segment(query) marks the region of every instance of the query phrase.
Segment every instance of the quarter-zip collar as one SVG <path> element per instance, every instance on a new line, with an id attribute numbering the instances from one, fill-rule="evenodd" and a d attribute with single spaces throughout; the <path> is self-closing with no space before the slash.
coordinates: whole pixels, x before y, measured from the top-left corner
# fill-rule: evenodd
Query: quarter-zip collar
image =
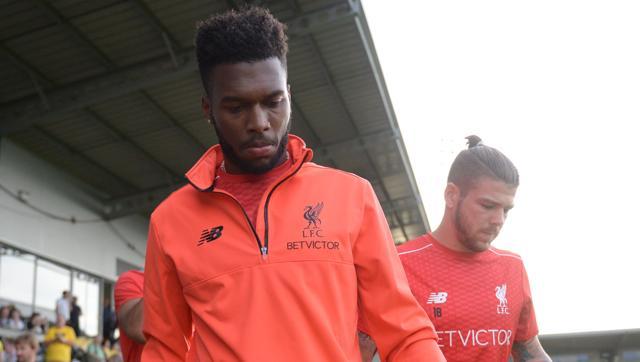
<path id="1" fill-rule="evenodd" d="M 217 144 L 208 149 L 203 155 L 185 175 L 190 184 L 199 191 L 206 192 L 212 191 L 214 187 L 218 169 L 224 158 L 221 147 Z M 300 138 L 294 135 L 289 135 L 287 148 L 292 160 L 291 173 L 299 170 L 302 163 L 310 161 L 313 156 L 313 151 L 307 147 L 304 141 Z"/>

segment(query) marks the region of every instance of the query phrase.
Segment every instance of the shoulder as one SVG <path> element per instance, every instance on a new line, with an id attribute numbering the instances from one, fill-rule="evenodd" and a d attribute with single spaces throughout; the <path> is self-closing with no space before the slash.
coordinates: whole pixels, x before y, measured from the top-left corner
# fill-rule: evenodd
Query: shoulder
<path id="1" fill-rule="evenodd" d="M 144 281 L 144 276 L 143 272 L 136 270 L 132 270 L 124 273 L 118 278 L 114 290 L 115 308 L 118 309 L 127 301 L 131 299 L 143 297 Z"/>
<path id="2" fill-rule="evenodd" d="M 132 285 L 138 285 L 142 286 L 144 282 L 144 272 L 137 270 L 130 270 L 125 272 L 120 275 L 116 282 L 116 290 L 119 286 Z"/>
<path id="3" fill-rule="evenodd" d="M 316 164 L 312 162 L 306 162 L 302 167 L 300 171 L 300 176 L 312 176 L 326 178 L 342 182 L 361 184 L 368 184 L 369 182 L 365 179 L 355 174 L 345 171 L 337 169 Z"/>
<path id="4" fill-rule="evenodd" d="M 169 209 L 171 209 L 175 206 L 183 203 L 185 199 L 187 199 L 200 192 L 201 191 L 196 190 L 192 185 L 187 183 L 172 192 L 158 204 L 151 215 L 167 213 L 165 212 Z"/>
<path id="5" fill-rule="evenodd" d="M 504 263 L 511 263 L 519 265 L 523 265 L 522 259 L 520 255 L 514 252 L 493 247 L 490 247 L 487 251 L 497 259 Z"/>
<path id="6" fill-rule="evenodd" d="M 397 247 L 398 254 L 401 258 L 411 256 L 415 256 L 426 253 L 432 246 L 432 243 L 427 240 L 424 235 L 417 238 L 402 244 Z"/>

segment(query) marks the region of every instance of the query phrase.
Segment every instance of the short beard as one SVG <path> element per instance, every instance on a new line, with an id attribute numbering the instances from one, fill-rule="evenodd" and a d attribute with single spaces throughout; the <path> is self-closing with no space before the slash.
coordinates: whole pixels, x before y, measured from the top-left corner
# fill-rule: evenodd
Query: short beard
<path id="1" fill-rule="evenodd" d="M 219 141 L 224 157 L 240 169 L 243 173 L 250 174 L 263 174 L 271 170 L 281 163 L 285 156 L 285 152 L 287 151 L 288 139 L 289 132 L 291 125 L 290 119 L 285 133 L 282 138 L 274 155 L 267 164 L 257 166 L 240 158 L 236 153 L 231 145 L 227 141 L 217 126 L 213 117 L 211 117 L 212 121 L 211 124 L 213 125 Z"/>
<path id="2" fill-rule="evenodd" d="M 460 243 L 466 248 L 474 252 L 480 252 L 485 250 L 483 249 L 479 249 L 475 246 L 476 242 L 473 240 L 467 227 L 467 222 L 466 218 L 462 215 L 460 211 L 462 208 L 462 203 L 465 199 L 463 197 L 457 204 L 454 218 L 457 235 Z"/>
<path id="3" fill-rule="evenodd" d="M 466 246 L 468 243 L 468 238 L 469 238 L 467 229 L 465 225 L 466 221 L 462 215 L 460 211 L 461 209 L 461 205 L 463 200 L 462 199 L 458 201 L 456 208 L 454 220 L 455 222 L 455 226 L 458 238 L 462 244 Z"/>

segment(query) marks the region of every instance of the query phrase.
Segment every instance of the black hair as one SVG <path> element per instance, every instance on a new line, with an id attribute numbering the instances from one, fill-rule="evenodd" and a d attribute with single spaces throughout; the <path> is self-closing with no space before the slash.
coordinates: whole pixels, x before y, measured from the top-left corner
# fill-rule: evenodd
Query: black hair
<path id="1" fill-rule="evenodd" d="M 288 49 L 286 32 L 286 26 L 275 18 L 266 8 L 251 6 L 238 10 L 231 10 L 221 14 L 215 14 L 205 20 L 198 22 L 195 40 L 196 53 L 201 79 L 206 92 L 210 93 L 210 75 L 213 68 L 217 65 L 259 61 L 277 57 L 286 71 L 286 57 Z"/>
<path id="2" fill-rule="evenodd" d="M 463 195 L 468 191 L 479 178 L 484 177 L 488 177 L 492 179 L 501 181 L 507 184 L 515 187 L 519 186 L 519 173 L 515 166 L 503 153 L 496 149 L 483 144 L 481 138 L 475 135 L 465 137 L 468 141 L 468 149 L 461 151 L 452 163 L 447 181 L 454 184 L 460 188 Z"/>

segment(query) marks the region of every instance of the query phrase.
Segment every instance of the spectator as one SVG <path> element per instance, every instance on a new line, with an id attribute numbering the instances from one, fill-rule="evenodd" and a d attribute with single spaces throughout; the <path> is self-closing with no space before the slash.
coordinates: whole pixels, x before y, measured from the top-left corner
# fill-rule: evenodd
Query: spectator
<path id="1" fill-rule="evenodd" d="M 37 357 L 37 353 L 39 348 L 39 344 L 36 336 L 32 333 L 26 333 L 16 338 L 15 342 L 17 358 L 17 362 L 35 362 Z"/>
<path id="2" fill-rule="evenodd" d="M 87 362 L 106 362 L 106 355 L 104 350 L 102 346 L 102 336 L 98 335 L 92 339 L 90 344 L 88 345 L 86 350 L 87 356 Z"/>
<path id="3" fill-rule="evenodd" d="M 10 316 L 10 311 L 11 311 L 10 307 L 5 305 L 0 308 L 0 327 L 4 328 L 8 328 L 9 324 Z"/>
<path id="4" fill-rule="evenodd" d="M 66 322 L 62 314 L 58 314 L 55 326 L 51 327 L 46 334 L 44 342 L 46 349 L 46 362 L 70 362 L 72 354 L 72 347 L 76 338 L 75 333 L 72 328 L 66 325 Z"/>
<path id="5" fill-rule="evenodd" d="M 79 318 L 82 314 L 82 309 L 78 306 L 77 301 L 77 297 L 73 296 L 71 300 L 70 316 L 69 325 L 73 328 L 75 333 L 76 333 L 76 336 L 80 336 L 79 322 Z"/>
<path id="6" fill-rule="evenodd" d="M 104 340 L 108 340 L 112 344 L 115 342 L 114 333 L 117 323 L 116 315 L 115 312 L 111 306 L 110 298 L 106 298 L 104 303 L 103 314 L 103 336 Z"/>
<path id="7" fill-rule="evenodd" d="M 8 326 L 9 329 L 18 330 L 23 330 L 25 329 L 25 325 L 21 315 L 20 310 L 15 307 L 13 307 L 10 312 L 10 317 L 9 321 Z"/>
<path id="8" fill-rule="evenodd" d="M 17 357 L 16 348 L 14 343 L 13 340 L 9 339 L 5 339 L 4 347 L 4 351 L 2 354 L 2 361 L 5 362 L 15 362 L 17 361 Z"/>
<path id="9" fill-rule="evenodd" d="M 114 347 L 112 347 L 112 343 L 109 339 L 105 339 L 103 342 L 103 348 L 107 361 L 114 361 L 119 355 L 119 350 Z"/>
<path id="10" fill-rule="evenodd" d="M 36 335 L 42 335 L 46 333 L 48 326 L 47 320 L 38 313 L 34 312 L 30 317 L 27 323 L 27 330 Z"/>
<path id="11" fill-rule="evenodd" d="M 56 305 L 56 314 L 58 315 L 62 315 L 65 321 L 65 324 L 70 318 L 70 294 L 69 292 L 65 290 L 62 294 L 61 298 L 57 300 Z"/>

